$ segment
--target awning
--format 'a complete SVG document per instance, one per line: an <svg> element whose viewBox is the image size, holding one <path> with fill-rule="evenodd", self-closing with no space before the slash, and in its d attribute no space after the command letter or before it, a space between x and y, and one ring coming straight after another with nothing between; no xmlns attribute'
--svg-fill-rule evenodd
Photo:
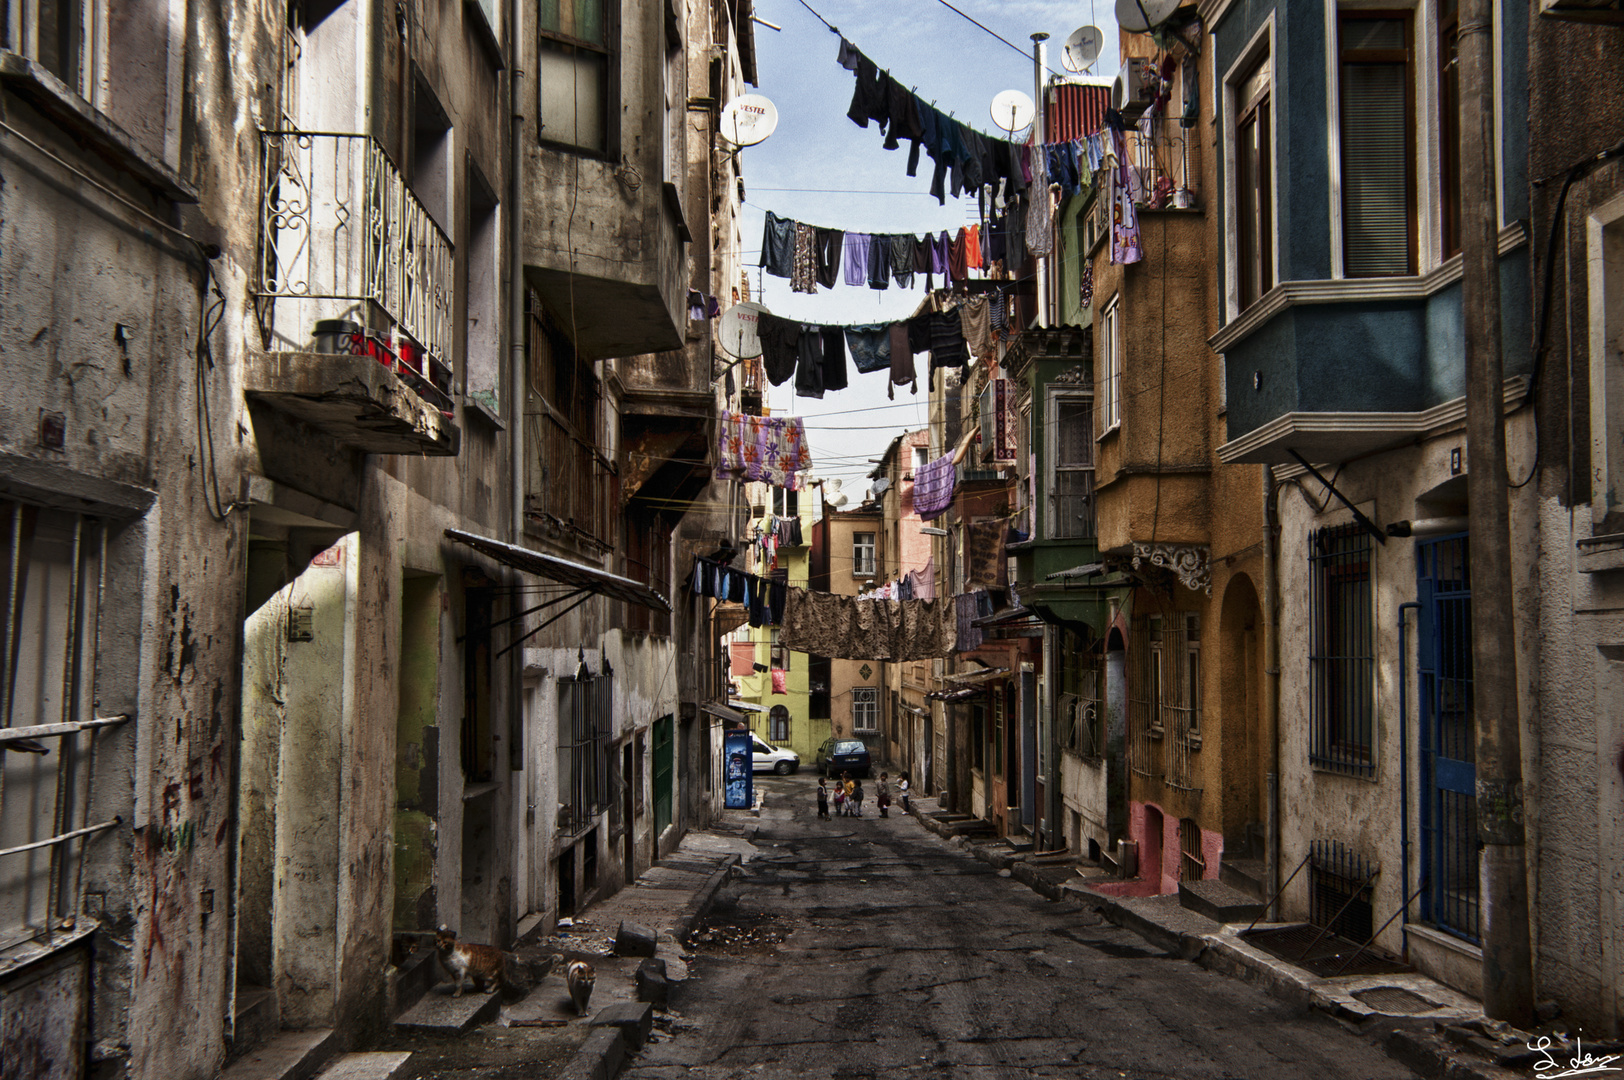
<svg viewBox="0 0 1624 1080"><path fill-rule="evenodd" d="M585 591L660 611L670 612L672 608L667 598L647 585L597 568L455 529L445 529L445 536L453 541L464 544L510 567Z"/></svg>
<svg viewBox="0 0 1624 1080"><path fill-rule="evenodd" d="M742 603L731 601L721 601L716 604L713 610L713 617L715 624L715 632L718 636L731 632L748 621L748 611Z"/></svg>
<svg viewBox="0 0 1624 1080"><path fill-rule="evenodd" d="M1011 674L1011 669L1004 667L997 667L962 673L943 675L943 681L959 686L979 685L1006 678Z"/></svg>
<svg viewBox="0 0 1624 1080"><path fill-rule="evenodd" d="M736 709L750 712L765 713L770 712L767 707L739 700L734 700L730 702L730 707Z"/></svg>
<svg viewBox="0 0 1624 1080"><path fill-rule="evenodd" d="M976 687L965 687L965 688L947 691L931 691L925 695L928 700L941 701L948 704L965 701L979 696L985 693L984 688Z"/></svg>
<svg viewBox="0 0 1624 1080"><path fill-rule="evenodd" d="M721 719L726 723L741 727L748 726L748 721L744 714L728 706L713 702L701 702L700 706L701 710Z"/></svg>
<svg viewBox="0 0 1624 1080"><path fill-rule="evenodd" d="M1046 575L1046 580L1054 580L1092 577L1104 572L1104 562L1094 562L1051 573Z"/></svg>

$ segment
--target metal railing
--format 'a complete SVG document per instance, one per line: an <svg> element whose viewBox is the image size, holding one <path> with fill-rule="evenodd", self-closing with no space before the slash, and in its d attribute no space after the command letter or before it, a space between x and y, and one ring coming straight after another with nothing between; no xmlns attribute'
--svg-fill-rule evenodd
<svg viewBox="0 0 1624 1080"><path fill-rule="evenodd" d="M1141 188L1140 205L1156 208L1178 205L1179 192L1184 191L1186 201L1194 201L1190 190L1194 187L1189 160L1189 144L1183 129L1170 118L1158 118L1129 129L1126 134L1127 149L1131 166L1137 175Z"/></svg>
<svg viewBox="0 0 1624 1080"><path fill-rule="evenodd" d="M263 158L259 271L256 294L267 299L301 301L294 316L278 321L273 330L282 341L301 344L309 338L315 319L347 317L368 325L371 306L386 316L398 337L405 335L438 364L451 365L453 300L453 247L375 138L360 134L266 130L260 134ZM413 363L415 350L399 348L403 362ZM420 359L415 361L422 375L430 374Z"/></svg>

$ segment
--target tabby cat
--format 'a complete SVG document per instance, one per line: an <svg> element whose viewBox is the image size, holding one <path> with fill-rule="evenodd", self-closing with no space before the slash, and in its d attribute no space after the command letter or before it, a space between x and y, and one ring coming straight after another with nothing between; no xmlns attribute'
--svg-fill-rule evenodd
<svg viewBox="0 0 1624 1080"><path fill-rule="evenodd" d="M436 933L436 943L440 961L457 986L452 996L461 997L466 980L473 979L477 993L485 993L488 987L504 986L504 969L505 955L503 951L491 945L458 942L456 932L443 924Z"/></svg>
<svg viewBox="0 0 1624 1080"><path fill-rule="evenodd" d="M567 970L567 981L570 997L580 1015L586 1015L595 980L595 971L591 965L581 960L575 960L570 963Z"/></svg>

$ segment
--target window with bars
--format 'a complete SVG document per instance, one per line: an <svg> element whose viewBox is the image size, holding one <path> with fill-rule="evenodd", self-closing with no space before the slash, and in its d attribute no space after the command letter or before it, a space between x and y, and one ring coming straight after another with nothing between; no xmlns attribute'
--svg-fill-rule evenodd
<svg viewBox="0 0 1624 1080"><path fill-rule="evenodd" d="M1272 143L1270 90L1272 71L1270 57L1264 56L1235 85L1237 121L1234 136L1236 183L1236 272L1239 308L1243 311L1273 287L1272 210Z"/></svg>
<svg viewBox="0 0 1624 1080"><path fill-rule="evenodd" d="M852 690L852 708L853 730L857 732L874 733L879 732L879 690L874 688L858 688Z"/></svg>
<svg viewBox="0 0 1624 1080"><path fill-rule="evenodd" d="M1104 655L1090 647L1082 637L1069 629L1061 628L1058 637L1058 657L1056 718L1060 728L1060 746L1086 758L1098 759L1104 756Z"/></svg>
<svg viewBox="0 0 1624 1080"><path fill-rule="evenodd" d="M613 0L540 0L536 9L539 43L540 140L601 154L609 153L611 105L611 73L614 67L611 29Z"/></svg>
<svg viewBox="0 0 1624 1080"><path fill-rule="evenodd" d="M612 731L613 676L609 673L560 680L558 772L559 801L562 805L558 825L565 835L574 836L584 831L609 802L610 738Z"/></svg>
<svg viewBox="0 0 1624 1080"><path fill-rule="evenodd" d="M1311 763L1318 768L1355 775L1373 775L1375 766L1373 744L1375 659L1372 575L1373 548L1370 534L1358 523L1317 530L1310 535L1310 678L1312 698Z"/></svg>
<svg viewBox="0 0 1624 1080"><path fill-rule="evenodd" d="M1345 273L1350 277L1412 274L1416 272L1414 126L1410 16L1407 12L1342 11L1339 16L1340 115L1343 253Z"/></svg>
<svg viewBox="0 0 1624 1080"><path fill-rule="evenodd" d="M1052 477L1050 536L1055 539L1088 538L1096 535L1094 507L1095 445L1092 394L1069 393L1052 394L1050 418Z"/></svg>
<svg viewBox="0 0 1624 1080"><path fill-rule="evenodd" d="M1173 787L1196 791L1193 754L1201 747L1201 677L1199 616L1192 613L1176 613L1171 616L1152 615L1137 619L1130 636L1128 663L1129 766L1146 777L1154 773L1155 741L1165 740L1168 747L1166 782Z"/></svg>
<svg viewBox="0 0 1624 1080"><path fill-rule="evenodd" d="M1374 866L1348 846L1336 841L1317 840L1312 843L1310 854L1310 924L1324 928L1346 940L1364 943L1374 936L1374 915L1372 885L1376 874Z"/></svg>
<svg viewBox="0 0 1624 1080"><path fill-rule="evenodd" d="M774 743L784 743L790 740L790 733L791 717L787 708L782 705L774 705L769 712L769 738Z"/></svg>
<svg viewBox="0 0 1624 1080"><path fill-rule="evenodd" d="M85 848L95 834L118 825L120 820L90 821L97 729L124 722L126 717L97 718L95 655L101 617L100 600L106 556L107 526L86 515L0 500L0 552L4 552L6 573L0 580L5 602L4 640L0 642L0 861L0 949L72 925L76 920Z"/></svg>

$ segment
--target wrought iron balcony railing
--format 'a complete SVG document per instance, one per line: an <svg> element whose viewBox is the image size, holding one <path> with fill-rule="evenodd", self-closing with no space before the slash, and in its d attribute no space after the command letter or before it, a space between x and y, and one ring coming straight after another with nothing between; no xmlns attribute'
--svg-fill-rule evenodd
<svg viewBox="0 0 1624 1080"><path fill-rule="evenodd" d="M449 390L453 323L453 245L415 196L380 144L368 135L269 130L262 133L263 182L257 293L263 302L260 316L281 348L306 352L317 319L350 319L373 331L386 319L398 363L443 390Z"/></svg>

